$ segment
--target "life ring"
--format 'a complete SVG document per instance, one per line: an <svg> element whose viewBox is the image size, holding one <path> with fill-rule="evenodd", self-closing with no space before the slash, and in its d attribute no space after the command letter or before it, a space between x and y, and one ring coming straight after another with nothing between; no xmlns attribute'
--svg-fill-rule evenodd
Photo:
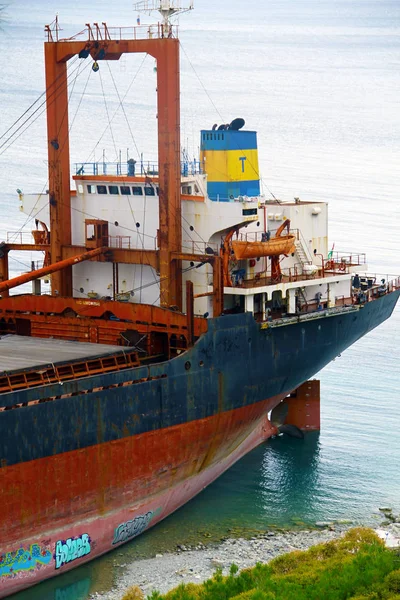
<svg viewBox="0 0 400 600"><path fill-rule="evenodd" d="M334 261L332 260L330 260L326 262L325 267L326 270L334 270Z"/></svg>
<svg viewBox="0 0 400 600"><path fill-rule="evenodd" d="M346 266L347 266L345 262L340 262L338 266L340 271L344 271L346 270Z"/></svg>

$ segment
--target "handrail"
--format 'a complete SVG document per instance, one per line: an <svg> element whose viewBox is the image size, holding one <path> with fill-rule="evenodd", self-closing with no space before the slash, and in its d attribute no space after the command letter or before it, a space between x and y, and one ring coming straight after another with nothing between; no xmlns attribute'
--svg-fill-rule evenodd
<svg viewBox="0 0 400 600"><path fill-rule="evenodd" d="M366 264L366 253L359 253L331 251L328 255L326 261L330 261L334 264L338 264L343 263L347 264L349 266L354 266Z"/></svg>
<svg viewBox="0 0 400 600"><path fill-rule="evenodd" d="M142 176L158 176L159 172L158 161L146 161L142 159L138 161L126 161L110 162L105 160L101 160L93 162L87 162L75 163L75 175L95 175L93 176L104 175L131 176L139 175ZM199 160L194 159L193 161L181 161L181 176L186 177L204 173L202 165Z"/></svg>
<svg viewBox="0 0 400 600"><path fill-rule="evenodd" d="M105 22L102 22L103 29L98 23L91 24L87 23L86 28L71 37L59 39L58 34L59 29L57 21L55 26L52 30L51 25L45 25L45 32L47 35L47 41L50 42L58 41L62 42L79 40L91 42L105 42L108 40L134 40L172 37L177 38L179 29L178 25L169 25L167 30L163 24L157 23L142 25L120 27L116 26L109 27Z"/></svg>
<svg viewBox="0 0 400 600"><path fill-rule="evenodd" d="M87 260L90 260L106 252L107 248L100 247L86 252L80 255L74 256L70 258L53 263L50 265L24 274L5 281L0 282L0 293L6 292L8 290L28 282L39 278L42 276L50 274L74 265Z"/></svg>
<svg viewBox="0 0 400 600"><path fill-rule="evenodd" d="M208 243L203 241L189 240L184 240L182 245L185 251L189 251L193 254L210 254L218 255L220 247L218 243L212 242Z"/></svg>
<svg viewBox="0 0 400 600"><path fill-rule="evenodd" d="M306 241L301 230L299 228L299 240L301 244L303 247L305 254L311 256L312 254L309 249Z"/></svg>
<svg viewBox="0 0 400 600"><path fill-rule="evenodd" d="M329 277L330 273L324 273L323 269L319 268L317 272L313 273L305 273L297 267L301 263L297 263L292 267L282 269L282 283L289 283L321 279L323 277ZM253 277L246 278L242 277L234 279L232 287L248 287L250 283L254 283L254 287L267 286L276 284L272 281L270 272L264 271L256 273ZM376 288L382 285L380 280L385 279L385 284L390 292L400 288L400 277L396 275L390 275L359 273L360 280L374 280L373 288ZM335 277L346 273L344 272L337 272Z"/></svg>

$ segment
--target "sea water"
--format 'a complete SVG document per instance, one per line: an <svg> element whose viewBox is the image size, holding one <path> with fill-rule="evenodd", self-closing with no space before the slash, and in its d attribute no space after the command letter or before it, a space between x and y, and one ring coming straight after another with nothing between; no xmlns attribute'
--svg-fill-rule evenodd
<svg viewBox="0 0 400 600"><path fill-rule="evenodd" d="M367 253L370 273L399 274L400 105L398 95L400 87L400 6L397 0L309 0L229 1L197 0L195 11L180 18L182 142L191 157L198 154L199 130L243 116L247 128L257 130L263 194L280 198L329 201L330 244L337 250ZM400 512L400 440L399 425L400 311L397 306L391 319L353 346L317 375L321 380L321 433L308 434L303 442L281 436L254 450L185 507L145 534L104 557L17 596L19 600L85 600L91 592L109 590L121 572L120 564L175 548L179 544L194 544L231 535L249 534L271 527L299 527L334 519L349 519L356 523L379 523L378 507L386 505ZM84 60L71 66L79 69L70 79L71 161L118 160L120 155L156 159L155 61L149 56L124 56L117 62L101 65L97 75ZM85 23L106 21L109 25L134 25L137 17L129 0L63 3L52 0L11 0L0 33L0 135L44 92L43 25L52 21L57 11L64 38L82 30ZM27 193L47 189L46 125L42 107L35 115L36 121L0 148L0 185L1 237L33 224L18 211L17 188ZM10 261L11 275L29 269L31 256L15 252ZM155 21L142 14L142 24ZM124 111L118 106L125 94Z"/></svg>

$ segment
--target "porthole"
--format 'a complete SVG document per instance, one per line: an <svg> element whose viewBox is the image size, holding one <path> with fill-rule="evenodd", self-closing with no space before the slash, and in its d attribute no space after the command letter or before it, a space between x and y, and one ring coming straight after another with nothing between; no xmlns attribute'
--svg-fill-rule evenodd
<svg viewBox="0 0 400 600"><path fill-rule="evenodd" d="M185 364L185 370L190 370L191 368L191 363L190 361L186 361Z"/></svg>

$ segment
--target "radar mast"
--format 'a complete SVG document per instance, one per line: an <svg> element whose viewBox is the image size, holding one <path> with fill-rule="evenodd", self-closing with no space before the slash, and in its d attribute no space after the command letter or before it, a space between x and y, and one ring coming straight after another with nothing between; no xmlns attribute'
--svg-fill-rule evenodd
<svg viewBox="0 0 400 600"><path fill-rule="evenodd" d="M188 0L188 6L183 6L180 0L141 0L141 1L134 3L134 11L150 14L155 11L158 11L162 17L164 27L168 27L171 23L170 20L172 16L194 9L194 0Z"/></svg>

